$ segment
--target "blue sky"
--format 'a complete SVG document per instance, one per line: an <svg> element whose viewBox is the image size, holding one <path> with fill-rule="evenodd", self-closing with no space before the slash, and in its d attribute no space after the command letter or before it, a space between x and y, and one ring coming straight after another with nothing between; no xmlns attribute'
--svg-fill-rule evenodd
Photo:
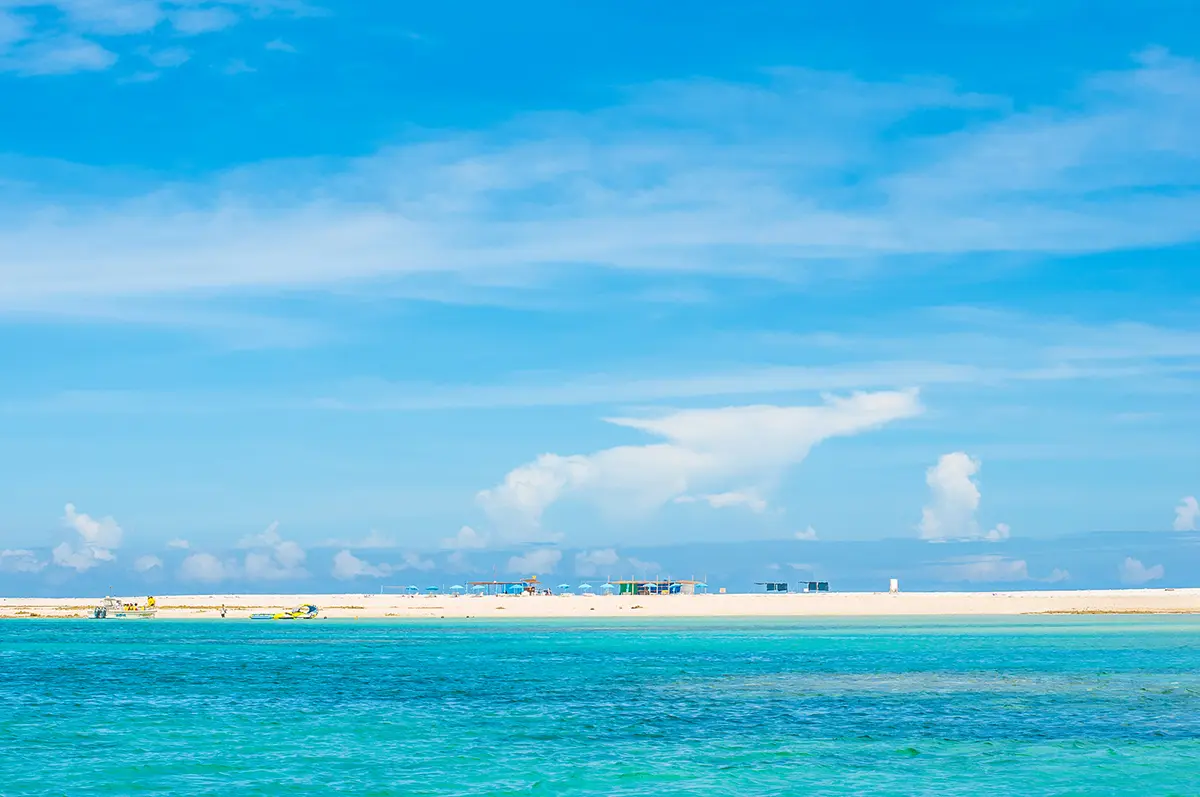
<svg viewBox="0 0 1200 797"><path fill-rule="evenodd" d="M597 568L702 567L697 555L741 542L739 579L815 557L849 583L866 549L898 557L896 567L925 585L1187 583L1200 487L1200 265L1200 9L1190 2L884 3L702 3L679 9L635 3L311 3L294 0L0 0L0 574L10 589L68 591L103 584L171 589L329 587L480 570L581 574Z"/></svg>

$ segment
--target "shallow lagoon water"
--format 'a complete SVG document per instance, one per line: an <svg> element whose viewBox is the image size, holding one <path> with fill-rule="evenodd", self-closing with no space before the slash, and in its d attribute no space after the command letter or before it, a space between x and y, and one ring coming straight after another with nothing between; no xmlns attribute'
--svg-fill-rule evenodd
<svg viewBox="0 0 1200 797"><path fill-rule="evenodd" d="M492 794L672 795L843 794L890 795L1200 795L1200 617L1051 617L959 620L913 619L612 621L325 621L256 624L246 621L6 621L0 630L0 795L469 795Z"/></svg>

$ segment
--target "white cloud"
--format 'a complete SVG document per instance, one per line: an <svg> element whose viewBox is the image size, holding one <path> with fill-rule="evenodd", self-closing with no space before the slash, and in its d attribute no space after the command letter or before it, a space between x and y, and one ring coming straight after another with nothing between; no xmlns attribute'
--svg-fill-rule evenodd
<svg viewBox="0 0 1200 797"><path fill-rule="evenodd" d="M1048 577L1044 580L1049 583L1060 583L1070 579L1070 573L1066 569L1058 568L1054 568Z"/></svg>
<svg viewBox="0 0 1200 797"><path fill-rule="evenodd" d="M795 532L794 536L796 540L807 541L816 541L818 538L818 534L814 527L810 525L806 529Z"/></svg>
<svg viewBox="0 0 1200 797"><path fill-rule="evenodd" d="M704 501L712 508L744 507L755 513L764 513L767 508L767 502L753 490L744 490L740 491L730 491L699 496Z"/></svg>
<svg viewBox="0 0 1200 797"><path fill-rule="evenodd" d="M34 551L22 549L5 549L0 552L0 572L33 573L39 572L47 566L47 562L39 560Z"/></svg>
<svg viewBox="0 0 1200 797"><path fill-rule="evenodd" d="M61 35L30 42L10 49L7 55L0 53L0 72L10 71L27 76L42 76L61 75L84 71L103 71L114 65L118 59L117 55L98 44L72 35Z"/></svg>
<svg viewBox="0 0 1200 797"><path fill-rule="evenodd" d="M1131 557L1126 557L1119 567L1118 572L1122 583L1133 585L1139 585L1152 581L1162 579L1165 573L1164 567L1160 564L1148 567L1139 560Z"/></svg>
<svg viewBox="0 0 1200 797"><path fill-rule="evenodd" d="M84 513L79 513L73 504L67 504L64 513L64 524L75 531L80 539L76 542L64 542L55 547L52 552L53 561L57 565L83 572L97 566L102 563L116 560L113 550L119 547L122 541L123 531L112 517L107 517L97 520Z"/></svg>
<svg viewBox="0 0 1200 797"><path fill-rule="evenodd" d="M190 546L189 542L185 539L176 538L171 540L167 543L167 547L171 549L176 549L187 550Z"/></svg>
<svg viewBox="0 0 1200 797"><path fill-rule="evenodd" d="M1195 496L1188 496L1180 500L1180 504L1175 510L1174 531L1197 531L1197 523L1200 516L1200 506Z"/></svg>
<svg viewBox="0 0 1200 797"><path fill-rule="evenodd" d="M217 31L230 27L239 21L239 17L228 8L223 6L211 6L209 7L183 8L174 11L169 14L170 23L181 35L195 35Z"/></svg>
<svg viewBox="0 0 1200 797"><path fill-rule="evenodd" d="M627 557L627 562L637 574L643 576L647 575L658 574L662 569L660 564L656 562L641 559L634 557Z"/></svg>
<svg viewBox="0 0 1200 797"><path fill-rule="evenodd" d="M447 550L458 550L481 549L485 548L487 544L487 538L469 526L463 525L453 537L441 539L441 548Z"/></svg>
<svg viewBox="0 0 1200 797"><path fill-rule="evenodd" d="M1002 523L998 523L995 527L984 534L983 539L990 542L997 542L1007 540L1010 536L1010 527L1006 524Z"/></svg>
<svg viewBox="0 0 1200 797"><path fill-rule="evenodd" d="M191 54L187 49L180 47L169 47L161 50L142 50L141 53L150 63L159 68L173 68L178 67L190 60Z"/></svg>
<svg viewBox="0 0 1200 797"><path fill-rule="evenodd" d="M935 572L943 581L980 582L1005 582L1026 581L1031 579L1026 561L1008 558L998 555L981 555L952 559L935 568Z"/></svg>
<svg viewBox="0 0 1200 797"><path fill-rule="evenodd" d="M609 418L609 422L664 438L667 442L610 448L588 455L544 454L510 472L499 486L478 493L479 502L505 531L536 528L546 508L566 495L580 495L613 510L647 512L688 493L690 488L721 487L729 481L751 479L767 481L787 467L802 461L815 444L830 438L860 433L921 412L916 390L890 392L855 393L848 397L828 397L821 406L751 406L706 410L683 410L658 418Z"/></svg>
<svg viewBox="0 0 1200 797"><path fill-rule="evenodd" d="M202 3L190 0L0 0L0 72L11 71L26 75L57 75L110 69L118 60L118 56L98 43L97 36L111 44L121 37L145 37L158 35L162 38L197 35L221 30L236 24L247 14L259 16L276 12L304 13L304 4L295 0L218 0ZM159 67L176 67L188 58L186 51L174 46L155 53L143 47L141 52ZM45 14L47 7L59 11L59 17ZM137 81L138 77L125 76L123 82ZM151 79L142 73L141 80Z"/></svg>
<svg viewBox="0 0 1200 797"><path fill-rule="evenodd" d="M225 75L232 76L253 73L257 71L254 67L250 66L244 59L237 58L229 61L222 70Z"/></svg>
<svg viewBox="0 0 1200 797"><path fill-rule="evenodd" d="M332 573L333 577L340 580L351 580L362 576L381 577L389 575L392 571L391 567L385 564L374 565L355 556L348 550L343 550L334 555Z"/></svg>
<svg viewBox="0 0 1200 797"><path fill-rule="evenodd" d="M297 53L297 49L292 45L281 39L275 39L266 43L264 46L268 50L293 54Z"/></svg>
<svg viewBox="0 0 1200 797"><path fill-rule="evenodd" d="M406 552L403 556L402 561L394 567L397 570L404 570L408 569L422 571L428 571L432 570L436 567L436 563L430 559L426 558L415 552Z"/></svg>
<svg viewBox="0 0 1200 797"><path fill-rule="evenodd" d="M538 548L530 551L524 555L511 557L508 561L507 568L510 573L516 573L526 575L541 575L554 572L562 557L562 551L551 548Z"/></svg>
<svg viewBox="0 0 1200 797"><path fill-rule="evenodd" d="M246 576L253 579L274 580L296 579L306 577L309 572L303 567L306 557L306 552L297 542L283 539L278 531L278 521L271 523L261 534L248 536L239 541L238 547L253 549L244 556L243 568Z"/></svg>
<svg viewBox="0 0 1200 797"><path fill-rule="evenodd" d="M400 546L395 537L372 528L366 536L358 540L329 540L322 544L331 547L342 547L354 550L381 549L392 549Z"/></svg>
<svg viewBox="0 0 1200 797"><path fill-rule="evenodd" d="M921 538L933 541L982 539L992 543L1009 539L1011 529L1007 524L1000 523L986 532L982 531L975 516L982 496L974 478L980 470L980 461L963 452L953 452L940 457L936 465L926 471L926 482L930 490L930 502L923 509L919 530Z"/></svg>
<svg viewBox="0 0 1200 797"><path fill-rule="evenodd" d="M234 568L225 564L214 555L206 553L197 553L189 556L181 563L179 571L180 578L186 581L194 581L215 583L232 576L236 572Z"/></svg>
<svg viewBox="0 0 1200 797"><path fill-rule="evenodd" d="M588 551L581 551L575 555L575 573L582 576L593 576L599 574L603 568L611 568L620 562L620 557L615 549L610 548Z"/></svg>
<svg viewBox="0 0 1200 797"><path fill-rule="evenodd" d="M162 2L158 0L42 0L41 4L58 6L71 26L80 31L108 36L118 36L142 33L152 30L163 18ZM9 4L20 7L40 4L30 0L9 0Z"/></svg>
<svg viewBox="0 0 1200 797"><path fill-rule="evenodd" d="M134 565L135 572L144 573L156 568L160 569L164 566L162 561L159 557L152 555L143 555L135 560Z"/></svg>
<svg viewBox="0 0 1200 797"><path fill-rule="evenodd" d="M514 272L537 275L586 266L665 273L693 270L759 278L837 277L897 266L897 258L972 253L1087 253L1192 242L1200 236L1200 201L1190 190L1200 158L1193 140L1200 100L1200 69L1195 61L1151 50L1124 70L1094 75L1063 95L1063 108L1030 107L1024 98L989 98L959 91L945 81L864 82L839 74L777 68L753 84L709 80L665 81L631 90L622 105L585 113L528 115L491 129L395 147L330 168L328 159L268 164L189 185L154 187L143 195L52 213L62 202L22 206L0 241L0 283L6 303L104 295L142 295L418 278L410 289L450 291L508 282ZM989 109L988 120L968 113L958 128L939 134L905 123L929 111Z"/></svg>

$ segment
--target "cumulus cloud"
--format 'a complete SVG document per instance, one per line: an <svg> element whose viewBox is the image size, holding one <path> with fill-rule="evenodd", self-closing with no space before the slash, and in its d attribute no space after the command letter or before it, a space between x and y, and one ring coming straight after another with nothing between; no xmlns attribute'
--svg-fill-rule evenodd
<svg viewBox="0 0 1200 797"><path fill-rule="evenodd" d="M1197 523L1200 518L1200 504L1195 496L1188 496L1180 500L1180 504L1175 510L1174 531L1197 531Z"/></svg>
<svg viewBox="0 0 1200 797"><path fill-rule="evenodd" d="M295 541L284 540L278 532L279 522L274 522L260 534L246 537L241 540L238 547L252 549L244 557L243 568L246 576L253 579L272 580L296 579L306 577L309 572L303 567L306 557L306 551Z"/></svg>
<svg viewBox="0 0 1200 797"><path fill-rule="evenodd" d="M453 537L443 538L441 542L441 548L447 550L460 550L483 549L487 544L487 537L469 526L463 525Z"/></svg>
<svg viewBox="0 0 1200 797"><path fill-rule="evenodd" d="M921 538L933 541L982 539L993 542L1009 539L1010 527L1002 523L983 533L975 516L982 496L974 479L980 468L980 461L963 452L953 452L940 457L937 463L926 471L926 482L930 490L930 500L923 510L919 530Z"/></svg>
<svg viewBox="0 0 1200 797"><path fill-rule="evenodd" d="M702 495L697 497L691 496L681 496L674 499L675 503L692 503L698 500L707 503L711 508L744 507L755 513L765 512L767 508L767 502L752 489L738 490Z"/></svg>
<svg viewBox="0 0 1200 797"><path fill-rule="evenodd" d="M537 548L523 555L511 557L507 562L507 572L531 575L541 575L554 572L562 557L562 551L552 548Z"/></svg>
<svg viewBox="0 0 1200 797"><path fill-rule="evenodd" d="M39 560L34 551L23 549L5 549L0 552L0 572L25 573L38 573L47 566L47 562Z"/></svg>
<svg viewBox="0 0 1200 797"><path fill-rule="evenodd" d="M646 575L660 572L662 569L660 564L656 562L641 559L634 557L628 557L626 561L634 570L639 575Z"/></svg>
<svg viewBox="0 0 1200 797"><path fill-rule="evenodd" d="M392 536L372 528L367 535L357 540L328 540L323 544L330 547L342 547L354 550L383 549L391 549L399 547L398 541Z"/></svg>
<svg viewBox="0 0 1200 797"><path fill-rule="evenodd" d="M110 562L116 559L113 550L120 546L123 534L122 529L112 517L106 517L98 520L84 513L80 513L73 504L66 504L63 521L66 526L75 531L79 539L75 541L61 543L52 550L54 564L81 572L88 570L104 562Z"/></svg>
<svg viewBox="0 0 1200 797"><path fill-rule="evenodd" d="M1070 574L1068 570L1060 568L1055 568L1044 581L1048 583L1060 583L1070 579Z"/></svg>
<svg viewBox="0 0 1200 797"><path fill-rule="evenodd" d="M139 573L145 573L157 568L161 570L163 563L159 557L152 555L143 555L135 560L134 565L134 570Z"/></svg>
<svg viewBox="0 0 1200 797"><path fill-rule="evenodd" d="M1026 560L1006 558L1000 555L981 555L952 559L934 569L936 573L943 581L976 582L1007 582L1026 581L1031 579Z"/></svg>
<svg viewBox="0 0 1200 797"><path fill-rule="evenodd" d="M795 532L794 536L796 540L807 541L816 541L818 538L818 534L814 527L810 525L806 529Z"/></svg>
<svg viewBox="0 0 1200 797"><path fill-rule="evenodd" d="M997 542L1007 540L1010 536L1010 527L1004 523L998 523L995 527L984 534L983 539L990 542Z"/></svg>
<svg viewBox="0 0 1200 797"><path fill-rule="evenodd" d="M435 562L430 559L424 557L416 552L406 552L403 556L402 561L393 567L396 570L407 570L428 571L433 570L436 566Z"/></svg>
<svg viewBox="0 0 1200 797"><path fill-rule="evenodd" d="M608 423L645 432L666 442L614 447L586 455L545 454L509 472L502 483L477 495L482 506L503 529L535 530L546 508L568 495L578 495L614 511L648 512L687 494L694 488L723 487L732 481L769 481L787 467L801 462L813 446L826 439L857 434L921 412L916 390L855 393L848 397L828 397L820 406L746 406L707 410L682 410L657 418L609 418ZM729 502L732 492L717 500Z"/></svg>
<svg viewBox="0 0 1200 797"><path fill-rule="evenodd" d="M334 555L332 573L333 577L340 580L350 580L364 576L381 577L389 575L392 571L391 567L385 564L374 565L353 555L349 550L343 550Z"/></svg>
<svg viewBox="0 0 1200 797"><path fill-rule="evenodd" d="M1165 570L1162 564L1147 567L1140 560L1127 556L1118 568L1118 574L1123 584L1138 585L1153 581L1162 579L1165 574Z"/></svg>
<svg viewBox="0 0 1200 797"><path fill-rule="evenodd" d="M179 568L179 576L182 580L215 583L230 577L234 574L234 568L224 563L214 555L207 553L195 553L184 559Z"/></svg>
<svg viewBox="0 0 1200 797"><path fill-rule="evenodd" d="M614 548L578 552L575 556L575 573L582 576L594 576L601 572L601 568L610 568L620 563L620 556Z"/></svg>

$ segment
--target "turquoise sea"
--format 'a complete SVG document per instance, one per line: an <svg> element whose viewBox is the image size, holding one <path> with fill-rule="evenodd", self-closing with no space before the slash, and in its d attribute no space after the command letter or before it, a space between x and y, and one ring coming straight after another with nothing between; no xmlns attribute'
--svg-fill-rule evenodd
<svg viewBox="0 0 1200 797"><path fill-rule="evenodd" d="M789 620L589 622L450 621L253 623L246 621L0 621L0 796L23 795L724 795L1200 795L1200 619L1188 617L1062 617L981 620Z"/></svg>

